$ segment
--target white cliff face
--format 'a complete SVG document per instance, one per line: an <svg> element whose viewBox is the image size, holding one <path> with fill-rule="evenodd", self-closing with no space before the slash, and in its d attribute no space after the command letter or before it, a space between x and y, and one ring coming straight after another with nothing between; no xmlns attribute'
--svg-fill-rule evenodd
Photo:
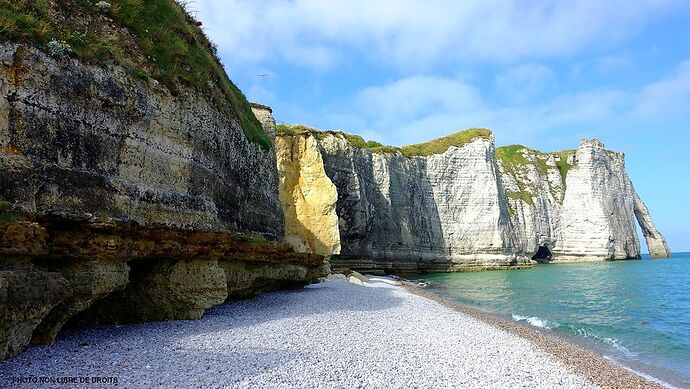
<svg viewBox="0 0 690 389"><path fill-rule="evenodd" d="M545 154L519 146L511 146L497 152L501 175L508 197L512 226L518 242L516 250L536 259L548 261L598 260L640 258L640 247L635 228L634 214L637 218L648 241L648 246L653 256L665 257L670 254L667 245L651 220L648 211L637 195L626 172L623 154L607 151L601 142L594 140L584 140L577 151ZM519 153L518 158L508 157L511 147ZM549 249L542 252L540 246Z"/></svg>
<svg viewBox="0 0 690 389"><path fill-rule="evenodd" d="M584 140L578 149L552 153L543 153L520 146L511 146L495 150L493 137L477 137L459 147L452 146L440 154L409 157L394 149L357 147L342 133L313 131L309 136L317 145L322 158L323 170L337 190L336 208L341 248L340 254L331 259L333 266L362 270L385 270L398 272L447 271L500 268L528 264L534 262L628 259L640 257L640 247L636 233L634 215L638 218L653 257L669 256L667 244L654 225L647 209L637 195L625 170L624 155L606 150L601 142Z"/></svg>
<svg viewBox="0 0 690 389"><path fill-rule="evenodd" d="M642 201L636 192L634 192L634 212L646 241L651 258L665 258L671 256L671 251L665 239L657 229L649 213L647 206Z"/></svg>
<svg viewBox="0 0 690 389"><path fill-rule="evenodd" d="M584 140L577 151L576 164L568 173L566 181L566 191L562 209L562 224L561 239L553 250L556 259L568 260L581 258L598 259L615 259L638 258L641 253L633 219L634 191L626 172L623 155L607 151L601 143L595 140Z"/></svg>
<svg viewBox="0 0 690 389"><path fill-rule="evenodd" d="M342 254L334 260L334 266L341 265L356 268L380 268L401 271L440 270L456 270L508 266L517 262L513 251L514 241L509 225L508 213L493 157L494 149L493 139L489 140L478 138L461 147L451 147L442 154L408 158L399 153L373 153L368 149L355 148L340 134L327 133L321 135L319 142L327 173L338 189L338 210Z"/></svg>
<svg viewBox="0 0 690 389"><path fill-rule="evenodd" d="M508 213L499 183L497 168L494 162L494 146L493 139L489 141L478 138L461 148L451 147L444 154L413 158L414 163L426 167L425 174L431 186L433 198L438 212L442 235L451 258L462 258L471 257L477 254L489 254L498 259L511 258L513 243L509 229Z"/></svg>

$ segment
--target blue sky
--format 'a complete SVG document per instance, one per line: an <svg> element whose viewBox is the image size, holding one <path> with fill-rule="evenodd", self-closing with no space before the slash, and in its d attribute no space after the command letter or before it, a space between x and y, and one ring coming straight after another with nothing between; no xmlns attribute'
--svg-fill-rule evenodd
<svg viewBox="0 0 690 389"><path fill-rule="evenodd" d="M272 106L277 122L300 123L323 129L340 129L394 146L429 140L463 128L486 127L494 130L497 146L520 143L543 151L576 148L581 138L597 137L613 150L625 152L628 171L641 197L648 205L658 228L665 234L673 251L690 251L690 149L690 2L673 0L493 1L303 0L289 1L237 0L197 0L190 5L217 47L229 75L251 100Z"/></svg>

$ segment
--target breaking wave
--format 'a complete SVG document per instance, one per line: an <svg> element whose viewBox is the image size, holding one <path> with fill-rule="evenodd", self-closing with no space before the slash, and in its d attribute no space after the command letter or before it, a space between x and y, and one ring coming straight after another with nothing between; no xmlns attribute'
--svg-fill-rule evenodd
<svg viewBox="0 0 690 389"><path fill-rule="evenodd" d="M553 329L559 327L560 325L558 322L540 318L538 317L532 317L513 314L512 315L513 320L518 321L524 321L528 323L533 326L543 328L549 329Z"/></svg>

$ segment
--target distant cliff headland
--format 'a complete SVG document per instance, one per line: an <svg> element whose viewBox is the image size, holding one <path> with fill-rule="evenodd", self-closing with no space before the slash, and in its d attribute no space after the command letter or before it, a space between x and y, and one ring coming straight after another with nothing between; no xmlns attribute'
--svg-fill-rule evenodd
<svg viewBox="0 0 690 389"><path fill-rule="evenodd" d="M299 126L276 126L270 107L250 103L228 78L197 21L173 0L126 1L115 2L16 2L0 11L3 28L0 54L0 360L16 354L30 344L51 343L64 325L134 322L198 318L211 306L277 289L298 288L330 274L330 266L381 272L449 271L509 268L550 261L625 259L641 256L633 218L637 217L653 257L669 256L668 248L626 174L623 155L608 151L596 140L583 141L577 150L544 154L520 145L495 149L492 132L482 129L463 131L426 143L396 149L340 132L318 131Z"/></svg>
<svg viewBox="0 0 690 389"><path fill-rule="evenodd" d="M484 129L470 129L425 143L398 148L365 141L360 137L337 131L319 131L303 126L278 126L278 154L284 148L291 149L292 169L281 171L282 176L291 177L323 171L337 189L337 212L341 251L331 260L332 266L366 270L383 270L396 272L445 271L503 268L540 262L639 258L641 252L635 226L635 217L642 230L652 257L667 257L670 252L663 237L656 228L646 207L637 194L625 170L624 155L607 150L598 140L583 140L578 149L549 153L543 153L520 145L495 148L492 132ZM304 179L301 188L290 188L296 199L302 193L316 191L308 185L315 179ZM314 214L297 216L314 224ZM321 158L310 157L319 153Z"/></svg>

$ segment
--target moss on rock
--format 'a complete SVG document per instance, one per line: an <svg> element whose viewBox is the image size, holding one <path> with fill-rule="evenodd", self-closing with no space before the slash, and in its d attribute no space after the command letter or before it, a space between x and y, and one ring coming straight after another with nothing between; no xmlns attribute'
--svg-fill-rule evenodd
<svg viewBox="0 0 690 389"><path fill-rule="evenodd" d="M112 2L112 7L105 10L86 0L60 1L37 0L33 1L22 0L18 1L0 0L0 37L5 41L37 45L46 52L56 54L49 48L57 44L61 47L60 56L71 55L86 63L95 64L105 67L116 65L125 68L135 79L146 80L150 77L162 82L172 93L177 93L181 86L190 87L208 96L223 110L228 109L234 113L240 121L247 139L267 150L271 148L271 142L253 113L246 98L227 76L217 56L217 48L203 33L198 22L175 0L120 0Z"/></svg>
<svg viewBox="0 0 690 389"><path fill-rule="evenodd" d="M423 143L409 145L400 147L394 146L384 145L379 142L371 140L367 141L361 136L340 131L320 131L310 127L302 125L290 125L282 124L277 126L277 134L282 135L293 135L307 133L311 133L318 139L323 139L323 137L329 134L343 137L351 147L362 149L369 149L372 153L389 154L400 153L406 157L425 156L436 154L441 154L447 151L451 146L460 147L478 138L485 139L491 139L491 131L486 129L469 129L461 131Z"/></svg>
<svg viewBox="0 0 690 389"><path fill-rule="evenodd" d="M487 129L466 129L446 136L422 143L404 146L401 149L403 154L408 157L419 156L426 156L436 154L441 154L447 151L451 146L460 147L473 141L478 138L488 140L490 140L492 135L491 131Z"/></svg>
<svg viewBox="0 0 690 389"><path fill-rule="evenodd" d="M24 216L18 213L11 210L10 205L7 201L0 200L0 222L14 223L20 221L26 220Z"/></svg>

